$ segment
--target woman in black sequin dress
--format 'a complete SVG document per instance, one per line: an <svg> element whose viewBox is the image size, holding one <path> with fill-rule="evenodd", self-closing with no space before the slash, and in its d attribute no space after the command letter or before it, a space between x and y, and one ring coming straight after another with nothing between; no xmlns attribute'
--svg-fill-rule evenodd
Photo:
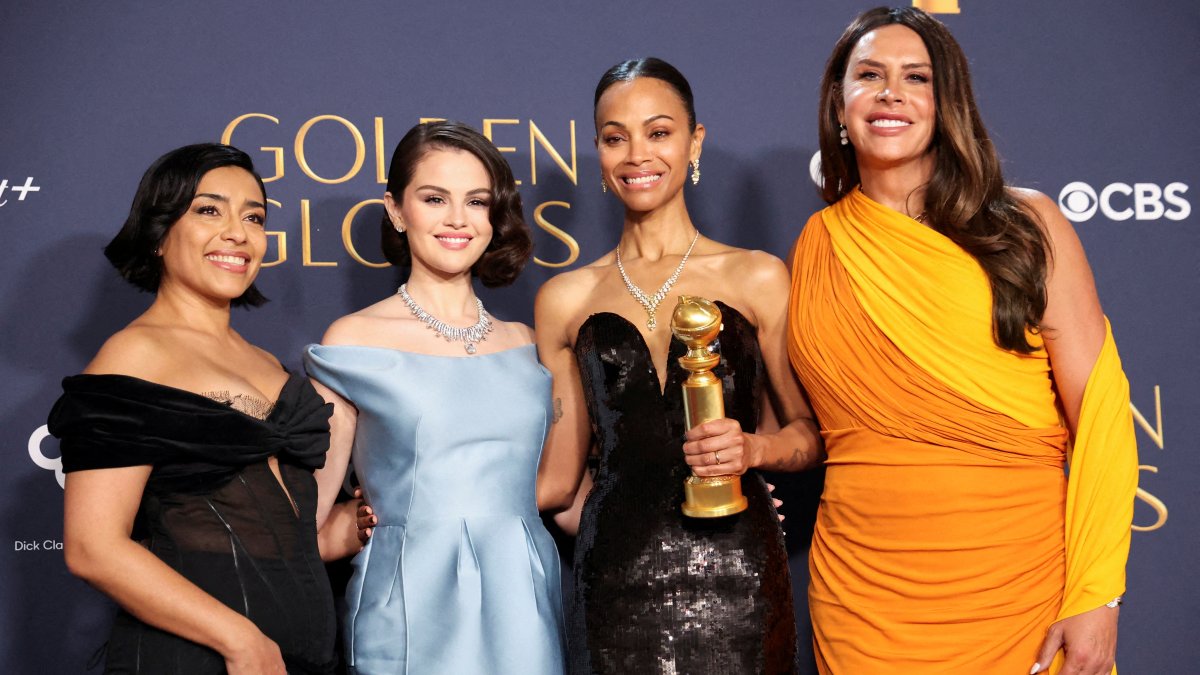
<svg viewBox="0 0 1200 675"><path fill-rule="evenodd" d="M730 247L701 236L688 215L683 194L685 181L698 182L704 127L696 123L690 86L677 70L658 59L643 59L619 64L607 72L596 89L595 119L604 190L613 192L626 209L618 248L585 267L554 277L540 290L535 308L539 354L553 374L556 421L547 440L538 482L539 502L566 509L586 493L579 520L570 651L573 673L735 674L796 672L796 632L784 539L766 486L756 469L795 471L814 465L822 452L817 429L787 360L784 329L789 282L784 264L769 254ZM678 293L718 300L725 326L714 346L722 357L715 373L723 380L727 417L686 431L681 399L683 345L672 339L668 321ZM690 469L699 475L740 474L750 508L739 515L709 520L684 518L682 484ZM583 469L591 445L599 449L599 467L593 481ZM574 507L560 515L569 531Z"/></svg>
<svg viewBox="0 0 1200 675"><path fill-rule="evenodd" d="M252 284L265 253L266 194L248 156L227 145L203 144L176 149L160 158L144 175L125 226L104 252L129 282L156 295L148 310L108 340L82 374L64 379L64 393L50 414L49 430L60 439L65 476L65 558L70 570L113 598L121 607L107 645L105 673L232 674L331 673L335 670L333 597L318 550L314 470L323 465L329 441L329 408L302 375L289 375L272 355L246 342L230 325L230 305L258 305L266 300ZM330 557L356 549L348 501L343 527L350 540Z"/></svg>

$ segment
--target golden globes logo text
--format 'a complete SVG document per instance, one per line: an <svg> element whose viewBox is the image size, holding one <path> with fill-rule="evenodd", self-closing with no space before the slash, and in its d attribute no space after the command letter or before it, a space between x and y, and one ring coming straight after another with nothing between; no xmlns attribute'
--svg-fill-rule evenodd
<svg viewBox="0 0 1200 675"><path fill-rule="evenodd" d="M369 175L376 186L386 185L386 171L392 148L385 140L385 119L377 116L365 123L330 114L314 116L292 128L278 117L264 113L250 112L231 119L221 134L220 142L239 146L252 154L266 184L294 177L296 173L320 186L340 185ZM575 119L544 128L532 119L484 118L478 128L503 153L513 155L509 161L518 177L517 184L534 186L546 182L547 171L562 175L573 186L578 186L578 163ZM373 258L377 245L362 246L356 243L356 233L365 226L370 233L368 241L375 241L383 199L374 197L353 203L339 219L342 246L351 259L366 267L383 268L390 264ZM550 259L534 258L534 262L545 267L565 267L577 261L580 252L577 240L549 220L555 209L571 209L569 200L545 200L532 207L532 223L562 244L562 251ZM300 198L298 205L301 265L313 267L335 267L339 262L329 259L333 252L319 250L313 235L324 224L314 223L312 198ZM288 231L269 230L273 251L263 263L264 268L289 261ZM267 200L276 210L289 208L276 199ZM332 145L336 150L316 153L310 149L314 146L326 148ZM362 211L369 208L374 217L359 217ZM423 117L418 122L436 121L443 118Z"/></svg>

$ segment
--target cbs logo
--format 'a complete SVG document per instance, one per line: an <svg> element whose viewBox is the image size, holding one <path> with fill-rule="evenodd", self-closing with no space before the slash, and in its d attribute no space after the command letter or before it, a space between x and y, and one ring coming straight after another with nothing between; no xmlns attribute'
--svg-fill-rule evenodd
<svg viewBox="0 0 1200 675"><path fill-rule="evenodd" d="M1131 185L1118 182L1107 185L1098 193L1087 183L1076 181L1065 185L1059 195L1058 202L1061 210L1068 219L1074 222L1084 222L1092 218L1099 209L1109 220L1122 221L1132 218L1141 221L1149 221L1164 218L1177 221L1184 220L1191 214L1191 204L1182 196L1189 189L1185 183L1173 182L1163 187L1153 183L1135 183Z"/></svg>

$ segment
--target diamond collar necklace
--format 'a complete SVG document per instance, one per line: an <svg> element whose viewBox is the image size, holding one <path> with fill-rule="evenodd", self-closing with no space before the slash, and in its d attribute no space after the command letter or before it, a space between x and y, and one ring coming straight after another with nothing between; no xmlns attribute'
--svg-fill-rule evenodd
<svg viewBox="0 0 1200 675"><path fill-rule="evenodd" d="M670 289L677 281L688 260L691 253L699 238L700 234L698 229L678 266L653 296L649 296L632 281L626 272L622 263L619 242L616 251L616 265L623 282L630 293L643 307L648 315L647 326L648 330L653 331L657 328L656 315L657 307L666 296Z"/></svg>
<svg viewBox="0 0 1200 675"><path fill-rule="evenodd" d="M475 354L477 343L484 341L493 328L490 316L484 308L481 299L475 298L478 314L478 320L474 325L464 328L452 327L430 314L416 303L407 291L406 284L402 284L398 289L397 293L416 319L426 324L427 328L433 330L450 342L459 341L464 342L465 351L469 354Z"/></svg>

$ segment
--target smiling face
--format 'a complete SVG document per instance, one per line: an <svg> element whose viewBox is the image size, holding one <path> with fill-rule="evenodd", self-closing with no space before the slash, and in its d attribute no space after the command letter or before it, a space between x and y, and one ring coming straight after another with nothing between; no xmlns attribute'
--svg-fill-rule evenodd
<svg viewBox="0 0 1200 675"><path fill-rule="evenodd" d="M493 198L490 175L482 162L472 154L464 150L433 147L415 165L411 179L398 200L391 192L385 193L385 205L393 223L405 230L411 255L413 274L430 273L445 278L470 272L472 267L484 253L492 239L493 229L490 219L490 208Z"/></svg>
<svg viewBox="0 0 1200 675"><path fill-rule="evenodd" d="M649 212L682 198L682 189L690 171L689 163L699 158L705 129L699 124L693 132L689 127L688 113L680 96L668 83L653 77L642 77L614 84L605 91L596 105L597 147L603 179L630 211Z"/></svg>
<svg viewBox="0 0 1200 675"><path fill-rule="evenodd" d="M258 273L266 248L265 220L266 212L265 198L253 175L240 167L225 166L206 172L197 185L196 192L186 212L169 230L159 248L163 266L159 292L183 289L218 303L227 303L243 295Z"/></svg>
<svg viewBox="0 0 1200 675"><path fill-rule="evenodd" d="M874 167L883 168L924 160L936 130L937 114L931 59L923 41L915 31L903 25L888 25L866 33L852 49L842 84L842 103L838 121L845 125L860 168Z"/></svg>

